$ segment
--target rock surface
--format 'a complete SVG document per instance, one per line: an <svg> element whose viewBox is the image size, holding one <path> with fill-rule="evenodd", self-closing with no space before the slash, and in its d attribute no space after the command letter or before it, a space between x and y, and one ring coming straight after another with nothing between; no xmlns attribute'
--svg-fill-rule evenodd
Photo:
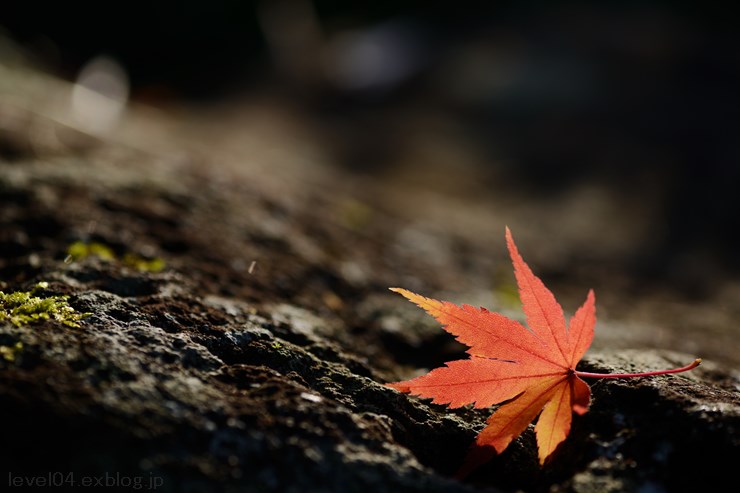
<svg viewBox="0 0 740 493"><path fill-rule="evenodd" d="M165 155L83 135L40 147L31 145L30 128L49 128L61 136L72 130L51 119L15 108L23 118L6 118L0 148L0 288L4 291L25 290L44 280L48 295L68 295L71 306L90 315L75 329L50 322L20 327L0 321L0 346L23 345L14 358L0 360L0 420L4 425L0 463L8 480L38 481L54 471L67 487L84 477L157 486L157 491L440 491L709 491L734 479L740 448L740 377L709 362L688 374L642 379L594 382L591 412L575 420L572 432L551 466L539 468L532 430L463 483L451 478L489 412L469 409L450 410L393 391L381 385L460 356L461 348L417 310L386 290L392 284L438 291L466 285L485 286L493 263L475 236L394 215L373 193L334 173L313 177L314 182L201 160L191 155ZM684 365L695 356L670 352L603 350L588 354L579 369L603 372L645 371ZM71 262L66 249L76 241L104 243L115 252L115 260L89 256ZM143 272L120 260L128 254L165 260L162 272ZM597 330L615 333L620 324L602 320Z"/></svg>

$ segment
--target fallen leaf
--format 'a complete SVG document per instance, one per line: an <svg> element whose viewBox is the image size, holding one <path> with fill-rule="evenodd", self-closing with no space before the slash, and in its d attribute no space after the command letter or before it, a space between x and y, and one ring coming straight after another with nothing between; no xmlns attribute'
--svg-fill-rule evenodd
<svg viewBox="0 0 740 493"><path fill-rule="evenodd" d="M539 415L535 430L540 464L544 464L570 433L573 412L583 414L587 412L590 400L590 387L579 377L610 378L644 376L685 371L699 365L700 359L684 368L639 374L596 374L576 371L575 367L591 344L596 320L594 292L589 290L586 300L567 324L561 306L539 278L535 276L519 254L508 227L506 238L528 327L497 313L480 308L430 299L400 288L391 288L431 314L460 342L468 346L469 359L453 361L422 376L406 381L387 384L391 388L416 395L453 408L471 404L480 409L503 403L487 421L487 425L478 435L457 476L464 477L495 455L501 453Z"/></svg>

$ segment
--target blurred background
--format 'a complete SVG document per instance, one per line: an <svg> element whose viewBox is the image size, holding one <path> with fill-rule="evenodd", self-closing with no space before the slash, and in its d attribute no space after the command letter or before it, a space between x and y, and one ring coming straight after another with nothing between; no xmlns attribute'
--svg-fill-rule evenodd
<svg viewBox="0 0 740 493"><path fill-rule="evenodd" d="M539 212L523 217L556 237L565 226L593 238L593 251L582 252L585 257L608 257L631 278L669 286L691 297L709 297L720 280L735 277L737 269L740 155L740 55L737 24L724 10L693 2L658 1L548 2L474 2L287 0L234 0L135 2L58 2L10 0L3 2L0 24L8 53L22 50L24 61L78 84L77 109L87 116L90 133L109 132L125 105L140 104L170 112L224 148L265 127L327 165L381 181L427 189L461 200L493 203L502 220L525 204L537 203ZM95 93L118 102L102 110Z"/></svg>

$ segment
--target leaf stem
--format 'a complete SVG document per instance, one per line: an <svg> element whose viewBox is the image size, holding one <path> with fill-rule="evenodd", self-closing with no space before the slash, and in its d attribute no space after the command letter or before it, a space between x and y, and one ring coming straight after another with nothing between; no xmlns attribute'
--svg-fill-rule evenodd
<svg viewBox="0 0 740 493"><path fill-rule="evenodd" d="M680 368L640 373L623 373L607 374L575 371L575 375L586 378L621 378L644 377L667 374L678 373L688 371L700 365L702 361L701 358L697 358L690 364Z"/></svg>

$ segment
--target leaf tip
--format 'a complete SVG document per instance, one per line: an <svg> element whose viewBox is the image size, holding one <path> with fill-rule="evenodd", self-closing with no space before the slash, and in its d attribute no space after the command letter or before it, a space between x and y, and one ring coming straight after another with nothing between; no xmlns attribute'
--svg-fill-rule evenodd
<svg viewBox="0 0 740 493"><path fill-rule="evenodd" d="M396 382L392 383L388 383L384 384L385 387L390 388L403 393L409 393L411 389L410 390L410 386L405 383L407 382Z"/></svg>
<svg viewBox="0 0 740 493"><path fill-rule="evenodd" d="M406 289L398 287L390 287L389 290L395 293L397 293L403 296L408 299L411 299L416 294Z"/></svg>
<svg viewBox="0 0 740 493"><path fill-rule="evenodd" d="M506 226L506 237L507 247L509 251L511 258L515 265L516 270L516 262L518 256L519 260L523 262L519 256L518 249L514 241L513 236L509 228Z"/></svg>
<svg viewBox="0 0 740 493"><path fill-rule="evenodd" d="M594 314L596 309L595 304L596 304L595 299L595 292L593 289L589 289L584 305L588 305L593 312Z"/></svg>
<svg viewBox="0 0 740 493"><path fill-rule="evenodd" d="M506 226L505 229L505 237L507 241L507 243L513 243L513 236L508 226Z"/></svg>
<svg viewBox="0 0 740 493"><path fill-rule="evenodd" d="M540 455L539 458L539 462L540 466L545 466L547 462L548 463L552 462L554 453L550 453L547 455L543 455L545 456Z"/></svg>
<svg viewBox="0 0 740 493"><path fill-rule="evenodd" d="M397 293L412 301L417 297L420 296L406 289L397 287L390 287L389 290L393 292Z"/></svg>

